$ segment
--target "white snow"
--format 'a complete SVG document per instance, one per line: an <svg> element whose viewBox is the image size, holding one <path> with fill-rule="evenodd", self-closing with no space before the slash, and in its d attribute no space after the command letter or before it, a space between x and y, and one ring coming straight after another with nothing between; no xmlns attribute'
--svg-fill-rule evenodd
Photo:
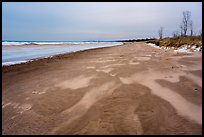
<svg viewBox="0 0 204 137"><path fill-rule="evenodd" d="M155 48L160 48L160 47L152 43L147 43L147 45Z"/></svg>
<svg viewBox="0 0 204 137"><path fill-rule="evenodd" d="M200 51L201 47L197 47L199 48L195 48L194 51Z"/></svg>
<svg viewBox="0 0 204 137"><path fill-rule="evenodd" d="M190 48L195 49L196 49L196 46L195 45Z"/></svg>
<svg viewBox="0 0 204 137"><path fill-rule="evenodd" d="M200 51L201 47L197 47L197 49L195 45L194 45L190 47L189 45L184 45L184 46L177 48L179 49L174 50L174 52L185 53L190 53L198 51Z"/></svg>
<svg viewBox="0 0 204 137"><path fill-rule="evenodd" d="M189 50L187 45L184 45L184 46L177 48L179 49L174 50L174 52L185 53L191 53L190 48Z"/></svg>
<svg viewBox="0 0 204 137"><path fill-rule="evenodd" d="M183 45L183 46L176 49L175 47L160 47L152 43L147 43L147 45L153 47L167 50L171 49L175 49L174 52L181 53L190 53L198 51L201 51L202 45L201 47L197 47L197 49L195 45L191 46L192 45Z"/></svg>

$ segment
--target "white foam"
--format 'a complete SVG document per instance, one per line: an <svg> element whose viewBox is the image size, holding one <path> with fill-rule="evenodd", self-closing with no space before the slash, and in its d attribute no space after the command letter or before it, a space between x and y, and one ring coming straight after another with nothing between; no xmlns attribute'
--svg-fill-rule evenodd
<svg viewBox="0 0 204 137"><path fill-rule="evenodd" d="M112 45L114 42L12 42L5 41L3 42L2 43L3 46L12 45L12 46L19 45L28 45L32 44L41 45L54 45L67 44L76 45L91 44L95 44L99 43L102 44L106 43L104 44L110 43ZM122 42L115 42L116 43L113 45L117 44L115 45L122 45Z"/></svg>
<svg viewBox="0 0 204 137"><path fill-rule="evenodd" d="M2 42L3 47L4 46L11 45L15 46L16 45L27 45L31 44L42 45L52 45L67 44L71 44L75 45L82 44L82 42Z"/></svg>
<svg viewBox="0 0 204 137"><path fill-rule="evenodd" d="M29 44L29 42L2 42L3 47L4 46L9 45L22 45Z"/></svg>
<svg viewBox="0 0 204 137"><path fill-rule="evenodd" d="M14 65L15 64L20 64L28 62L28 59L27 61L23 60L21 61L16 61L6 62L2 62L2 66ZM31 61L31 60L30 59L30 61Z"/></svg>

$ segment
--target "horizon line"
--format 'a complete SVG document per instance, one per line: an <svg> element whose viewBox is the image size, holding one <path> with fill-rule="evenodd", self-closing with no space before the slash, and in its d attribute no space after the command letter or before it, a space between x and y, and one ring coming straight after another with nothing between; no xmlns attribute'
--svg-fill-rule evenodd
<svg viewBox="0 0 204 137"><path fill-rule="evenodd" d="M91 42L98 41L115 41L130 40L134 40L149 39L157 39L154 37L150 38L140 38L126 39L121 39L107 40L2 40L2 42L84 42L93 41Z"/></svg>

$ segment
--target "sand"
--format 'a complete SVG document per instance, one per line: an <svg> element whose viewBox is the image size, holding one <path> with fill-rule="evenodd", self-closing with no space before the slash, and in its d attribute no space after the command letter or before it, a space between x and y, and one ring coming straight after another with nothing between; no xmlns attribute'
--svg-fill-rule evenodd
<svg viewBox="0 0 204 137"><path fill-rule="evenodd" d="M202 134L202 52L195 52L191 54L178 54L171 50L159 49L148 46L142 42L136 42L132 43L126 43L122 46L97 49L55 56L51 58L42 59L24 64L3 67L2 74L2 134L107 134L115 134L119 135L130 134L143 134L158 135L163 134L167 135L172 134Z"/></svg>

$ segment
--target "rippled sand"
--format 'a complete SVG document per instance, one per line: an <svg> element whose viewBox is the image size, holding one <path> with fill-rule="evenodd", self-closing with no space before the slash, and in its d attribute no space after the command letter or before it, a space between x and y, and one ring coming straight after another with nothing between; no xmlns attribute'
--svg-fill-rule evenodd
<svg viewBox="0 0 204 137"><path fill-rule="evenodd" d="M42 59L28 63L9 67L3 67L2 76L3 95L2 106L3 113L2 122L2 130L3 134L152 134L202 134L202 52L196 52L188 55L176 54L171 50L157 49L146 45L145 43L138 42L136 43L126 43L122 46L92 50L57 56L52 58Z"/></svg>

